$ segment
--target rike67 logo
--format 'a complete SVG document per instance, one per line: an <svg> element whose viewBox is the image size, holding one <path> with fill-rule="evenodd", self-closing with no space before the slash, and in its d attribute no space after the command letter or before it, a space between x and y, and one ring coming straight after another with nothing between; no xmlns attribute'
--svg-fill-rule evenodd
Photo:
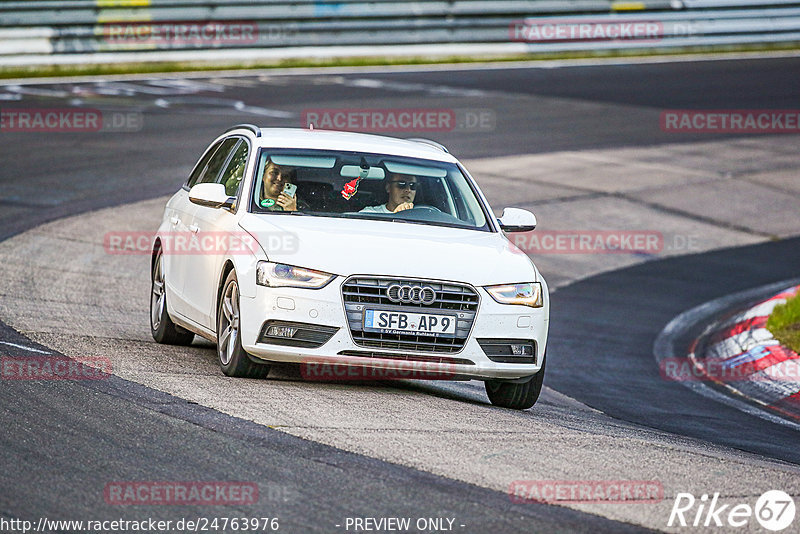
<svg viewBox="0 0 800 534"><path fill-rule="evenodd" d="M729 528L744 527L749 525L753 516L763 529L774 531L782 531L792 524L795 517L796 509L794 499L788 494L779 490L771 490L762 494L756 501L754 507L747 503L719 503L719 493L714 493L709 500L709 495L704 494L698 499L690 493L677 493L667 525L671 527L724 527Z"/></svg>

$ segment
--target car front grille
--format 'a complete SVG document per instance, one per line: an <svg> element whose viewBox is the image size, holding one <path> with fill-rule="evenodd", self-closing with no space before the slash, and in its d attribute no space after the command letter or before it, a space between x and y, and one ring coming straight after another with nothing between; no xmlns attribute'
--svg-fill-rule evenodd
<svg viewBox="0 0 800 534"><path fill-rule="evenodd" d="M364 347L405 351L455 353L463 349L473 325L479 304L479 296L473 288L465 284L400 278L387 278L355 276L346 280L342 287L342 294L350 330L355 344ZM363 331L363 313L365 308L414 313L452 314L457 316L455 337L434 337L410 333L406 334L393 334ZM435 292L435 298L430 305L391 302L387 294L387 288L394 284L431 287Z"/></svg>

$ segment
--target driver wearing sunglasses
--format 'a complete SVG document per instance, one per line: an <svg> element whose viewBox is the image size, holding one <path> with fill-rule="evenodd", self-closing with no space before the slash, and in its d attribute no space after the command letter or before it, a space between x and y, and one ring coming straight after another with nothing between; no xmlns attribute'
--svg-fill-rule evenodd
<svg viewBox="0 0 800 534"><path fill-rule="evenodd" d="M376 206L368 206L361 210L362 213L378 213L383 214L394 213L413 208L418 184L416 176L411 175L389 174L386 183L385 188L388 195L388 201L384 204Z"/></svg>

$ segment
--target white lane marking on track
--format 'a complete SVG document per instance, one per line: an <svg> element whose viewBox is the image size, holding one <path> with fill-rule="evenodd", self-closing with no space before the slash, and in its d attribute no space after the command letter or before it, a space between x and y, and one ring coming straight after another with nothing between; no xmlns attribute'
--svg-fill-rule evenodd
<svg viewBox="0 0 800 534"><path fill-rule="evenodd" d="M32 87L16 85L10 85L5 87L6 91L20 95L42 96L49 97L62 98L70 95L68 92L63 90Z"/></svg>
<svg viewBox="0 0 800 534"><path fill-rule="evenodd" d="M346 86L388 90L402 92L423 92L434 95L442 95L468 97L482 97L488 95L484 90L468 89L443 85L439 85L419 83L411 83L391 81L366 78L358 78L352 79L338 76L328 78L331 82Z"/></svg>
<svg viewBox="0 0 800 534"><path fill-rule="evenodd" d="M10 346L28 351L43 354L53 354L48 351L44 351L36 349L22 345L10 342L0 341L0 344L2 344Z"/></svg>
<svg viewBox="0 0 800 534"><path fill-rule="evenodd" d="M96 97L133 97L142 96L146 99L152 95L155 99L149 102L142 101L137 108L141 111L146 109L148 105L163 109L184 105L218 108L228 110L232 109L253 115L281 119L293 119L298 113L250 105L242 101L227 98L202 96L198 94L204 91L224 93L226 88L222 85L198 81L180 79L176 80L152 80L142 83L107 82L101 81L88 84L78 84L71 87L69 91L62 90L56 91L33 87L24 88L18 85L6 86L6 93L0 93L0 100L21 100L25 94L66 98L77 94L80 98L71 98L67 101L74 106L82 106L86 101L81 96Z"/></svg>
<svg viewBox="0 0 800 534"><path fill-rule="evenodd" d="M239 101L234 104L234 108L237 110L257 115L278 118L292 118L297 116L297 113L290 112L279 110L247 105L243 102Z"/></svg>
<svg viewBox="0 0 800 534"><path fill-rule="evenodd" d="M222 78L214 77L209 79L210 82L224 87L228 87L239 88L243 87L248 88L257 87L261 85L259 81L255 79L235 78Z"/></svg>
<svg viewBox="0 0 800 534"><path fill-rule="evenodd" d="M159 98L153 101L154 105L161 108L169 108L177 106L202 106L212 108L204 111L213 112L213 107L222 110L228 110L233 109L255 115L270 117L275 118L289 119L297 116L297 113L281 110L248 105L242 101L220 98L214 98L190 95L167 98Z"/></svg>
<svg viewBox="0 0 800 534"><path fill-rule="evenodd" d="M216 83L212 81L204 81L184 79L168 79L166 80L148 80L145 84L152 86L170 88L175 88L181 91L196 92L208 91L211 92L225 92L226 88L224 85Z"/></svg>
<svg viewBox="0 0 800 534"><path fill-rule="evenodd" d="M175 84L162 84L161 87L151 84L153 82L141 83L111 82L97 82L96 89L103 94L114 96L131 96L135 94L140 94L166 96L193 94L205 89L193 87L190 83L182 86Z"/></svg>

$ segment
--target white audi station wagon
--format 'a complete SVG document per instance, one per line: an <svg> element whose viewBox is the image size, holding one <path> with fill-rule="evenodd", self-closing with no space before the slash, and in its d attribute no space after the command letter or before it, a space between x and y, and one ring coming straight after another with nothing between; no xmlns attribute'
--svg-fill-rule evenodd
<svg viewBox="0 0 800 534"><path fill-rule="evenodd" d="M221 370L228 376L266 378L270 362L292 362L315 369L396 370L401 377L484 381L491 403L522 410L535 404L542 388L549 315L548 287L530 258L511 243L504 233L532 231L537 221L531 212L507 207L498 220L470 173L442 145L425 139L400 139L357 133L238 125L218 137L202 155L183 187L169 200L152 248L151 331L159 343L190 344L196 334L216 343Z"/></svg>

